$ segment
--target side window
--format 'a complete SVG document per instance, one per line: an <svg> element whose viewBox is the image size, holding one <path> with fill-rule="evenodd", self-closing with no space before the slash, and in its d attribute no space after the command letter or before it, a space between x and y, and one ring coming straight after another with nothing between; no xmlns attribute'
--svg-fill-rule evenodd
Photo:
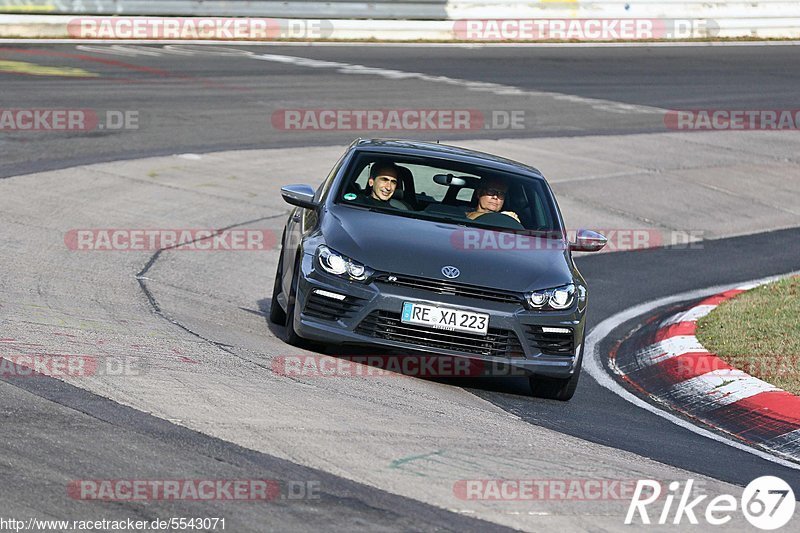
<svg viewBox="0 0 800 533"><path fill-rule="evenodd" d="M322 201L326 198L338 172L342 166L343 163L347 157L349 151L346 151L340 158L334 166L327 177L319 187L316 192L315 197L315 201Z"/></svg>
<svg viewBox="0 0 800 533"><path fill-rule="evenodd" d="M539 194L534 193L532 206L534 222L537 227L544 227L548 226L547 222L545 219L545 213L543 205Z"/></svg>
<svg viewBox="0 0 800 533"><path fill-rule="evenodd" d="M369 176L372 165L371 164L364 167L361 172L355 180L359 187L361 191L365 191L367 189L368 185Z"/></svg>
<svg viewBox="0 0 800 533"><path fill-rule="evenodd" d="M474 189L466 187L460 189L456 198L457 200L467 202L471 202L474 193Z"/></svg>
<svg viewBox="0 0 800 533"><path fill-rule="evenodd" d="M549 230L556 227L556 218L547 199L543 183L535 183L532 187L526 188L526 195L530 198L529 207L531 214L531 221L533 226L539 229L545 229Z"/></svg>

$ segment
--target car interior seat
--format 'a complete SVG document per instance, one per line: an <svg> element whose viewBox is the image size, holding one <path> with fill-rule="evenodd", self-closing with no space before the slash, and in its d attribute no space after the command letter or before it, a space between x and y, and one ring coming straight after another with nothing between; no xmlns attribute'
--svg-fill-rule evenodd
<svg viewBox="0 0 800 533"><path fill-rule="evenodd" d="M398 186L394 197L408 205L411 209L415 210L419 209L417 202L413 173L406 167L397 165L398 173Z"/></svg>
<svg viewBox="0 0 800 533"><path fill-rule="evenodd" d="M511 186L504 205L504 210L509 210L515 212L520 219L520 221L525 228L534 228L535 224L527 196L522 186Z"/></svg>

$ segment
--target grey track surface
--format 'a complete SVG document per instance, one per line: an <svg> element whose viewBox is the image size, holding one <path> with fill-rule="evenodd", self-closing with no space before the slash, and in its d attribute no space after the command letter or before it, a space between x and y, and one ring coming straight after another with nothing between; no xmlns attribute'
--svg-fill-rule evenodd
<svg viewBox="0 0 800 533"><path fill-rule="evenodd" d="M319 531L321 524L328 531L485 531L488 526L501 531L505 528L456 514L250 450L180 427L48 377L0 379L0 408L4 415L3 462L12 469L2 474L4 482L0 488L4 517L36 517L43 520L151 520L175 517L224 517L226 531ZM281 486L281 497L268 501L244 502L212 501L88 502L65 498L66 485L77 479L163 479L166 472L168 479L254 479L277 480ZM296 494L315 494L314 498L292 499L292 491Z"/></svg>
<svg viewBox="0 0 800 533"><path fill-rule="evenodd" d="M274 129L269 122L272 112L282 109L302 108L365 109L406 107L525 111L526 129L455 132L414 132L423 139L453 139L566 136L666 131L661 115L610 113L570 100L556 100L540 96L495 95L409 79L386 79L369 76L343 76L333 69L300 67L274 62L256 61L243 56L140 55L95 53L63 45L0 46L0 59L82 68L101 77L82 80L44 77L39 79L0 72L0 107L19 108L42 106L140 111L140 131L119 133L100 131L78 135L60 133L0 135L0 146L5 154L0 164L0 177L98 161L186 152L204 152L231 149L348 143L358 132L287 132ZM234 46L258 54L274 54L303 57L508 85L531 91L549 91L660 108L691 108L792 109L795 105L800 73L786 66L798 63L800 52L796 47L778 47L570 49L536 48L466 48L342 47ZM159 46L134 47L152 54Z"/></svg>
<svg viewBox="0 0 800 533"><path fill-rule="evenodd" d="M254 53L282 54L506 84L531 92L525 96L505 96L418 81L344 75L327 68L312 69L239 57L111 55L76 50L74 46L29 45L0 49L0 59L85 68L103 76L89 80L0 74L0 108L56 107L138 110L142 118L141 130L118 133L64 134L3 133L0 137L0 177L103 161L188 152L344 144L357 132L281 132L270 127L269 114L282 108L335 108L436 107L525 110L529 128L521 131L485 131L435 135L443 139L480 139L664 133L660 116L646 113L609 113L585 101L557 100L545 93L550 91L659 108L737 107L762 109L795 108L799 74L784 65L796 63L798 53L794 47L761 48L611 49L470 49L251 47ZM149 504L140 506L106 505L89 507L99 516L158 516L227 513L241 530L261 530L265 523L285 530L344 529L353 524L360 529L482 530L485 523L354 482L266 453L259 453L147 415L72 386L45 379L0 383L0 408L12 417L7 425L0 497L17 514L37 515L44 500L54 517L86 518L86 504L64 498L65 481L79 477L234 477L238 475L323 480L322 500L260 507L220 504L215 508ZM585 376L575 398L568 405L523 397L523 382L453 382L532 425L622 450L739 486L764 473L782 476L800 493L798 473L702 438L630 406ZM661 250L579 257L579 266L592 287L591 324L638 303L682 291L800 269L797 229L706 242L702 250ZM273 263L238 270L221 260L164 256L152 265L154 298L186 329L203 333L246 363L264 362L253 355L259 348L282 354L280 342L271 337L266 348L258 346L267 330L263 317ZM246 199L224 193L192 197L197 206L181 206L184 224L220 223L207 213L218 208L227 224L263 216L267 228L279 228L282 208L278 199L243 207L241 215L231 206ZM101 302L120 286L49 286L45 280L2 280L3 299L37 293L59 310L70 290ZM85 173L108 193L105 208L134 227L140 219L169 225L167 213L150 211L130 186L131 198L114 198L114 182L100 171ZM23 237L9 235L6 251L20 262L60 262L45 250L28 251ZM246 302L240 310L258 319L243 326L241 339L231 332L230 302ZM138 286L119 296L131 299L121 311L127 317L151 308ZM218 273L230 271L252 276L254 287L241 288ZM80 188L71 191L70 204L58 206L68 216L82 209ZM164 322L164 327L152 326L156 341L173 335L174 325ZM42 453L60 459L42 463L26 443L41 443ZM147 260L126 259L124 271L138 272ZM11 178L6 184L28 192L36 186ZM299 166L296 181L318 182L320 176L307 177ZM86 219L102 226L105 214L91 212ZM114 270L101 259L98 279ZM27 212L23 197L7 201ZM775 155L796 163L796 152ZM68 257L65 272L80 272ZM57 211L46 214L50 224L59 217ZM183 181L164 184L177 190ZM12 219L24 228L29 219ZM70 276L53 276L61 284ZM43 194L48 207L56 201Z"/></svg>

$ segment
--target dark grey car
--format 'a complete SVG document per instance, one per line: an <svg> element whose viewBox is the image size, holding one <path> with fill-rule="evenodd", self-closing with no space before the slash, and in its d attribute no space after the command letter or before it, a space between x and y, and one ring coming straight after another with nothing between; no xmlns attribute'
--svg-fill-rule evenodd
<svg viewBox="0 0 800 533"><path fill-rule="evenodd" d="M295 206L285 226L270 313L271 321L287 326L287 340L294 345L308 339L330 345L377 346L407 353L466 358L499 367L521 369L530 376L532 391L538 396L566 400L573 396L579 377L583 352L587 288L572 259L572 251L597 251L606 243L602 235L581 229L574 243L568 243L562 218L552 193L541 173L532 167L484 153L434 143L359 139L352 143L317 190L302 184L282 188L283 199ZM383 163L400 170L391 202L370 200L370 171ZM481 187L499 180L506 185L504 210L517 216L493 212L471 219Z"/></svg>

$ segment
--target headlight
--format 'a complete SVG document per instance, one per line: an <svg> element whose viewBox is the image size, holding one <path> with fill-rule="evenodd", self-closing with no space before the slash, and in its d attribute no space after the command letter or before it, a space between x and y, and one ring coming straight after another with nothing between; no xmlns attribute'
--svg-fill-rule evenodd
<svg viewBox="0 0 800 533"><path fill-rule="evenodd" d="M341 254L334 251L323 245L318 248L318 261L323 270L331 274L339 276L348 277L353 280L360 281L365 281L368 277L368 273L366 267Z"/></svg>
<svg viewBox="0 0 800 533"><path fill-rule="evenodd" d="M532 306L537 308L543 306L548 300L548 295L543 292L534 292L529 296L529 300Z"/></svg>
<svg viewBox="0 0 800 533"><path fill-rule="evenodd" d="M574 302L576 291L576 287L573 283L560 287L529 293L527 298L529 303L532 308L538 310L542 309L561 310L569 308Z"/></svg>

